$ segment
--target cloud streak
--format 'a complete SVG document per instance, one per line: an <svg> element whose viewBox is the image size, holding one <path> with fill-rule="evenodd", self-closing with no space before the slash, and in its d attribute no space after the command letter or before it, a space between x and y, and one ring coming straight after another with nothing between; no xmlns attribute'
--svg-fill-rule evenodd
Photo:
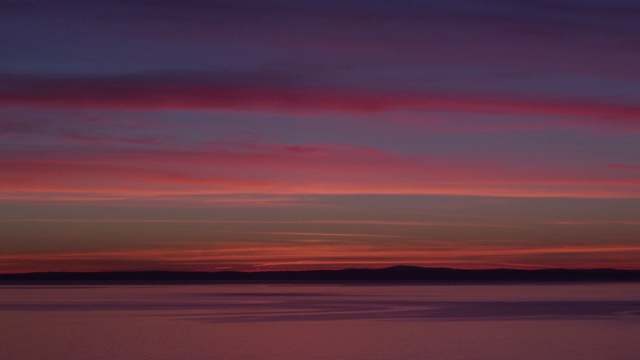
<svg viewBox="0 0 640 360"><path fill-rule="evenodd" d="M605 176L600 170L582 166L553 165L543 172L490 161L479 162L462 158L403 155L372 148L327 144L290 145L286 144L235 143L229 144L217 143L190 150L156 149L123 149L103 148L85 149L81 154L71 148L44 152L34 151L5 152L0 158L2 193L5 200L21 194L41 194L44 200L47 193L85 194L89 196L104 194L133 198L140 197L156 198L169 195L258 193L271 194L442 194L512 196L623 197L640 197L637 186L638 174L634 172L618 177L619 170L613 167Z"/></svg>
<svg viewBox="0 0 640 360"><path fill-rule="evenodd" d="M640 115L640 106L636 104L615 103L590 99L551 99L494 94L452 93L387 92L338 88L329 88L280 84L228 84L204 81L194 81L190 77L169 79L162 76L134 76L83 78L42 78L11 76L0 76L0 104L11 107L28 107L128 109L160 110L165 109L199 109L241 111L258 111L326 113L341 112L366 114L398 110L438 110L468 113L561 115L597 118L605 117L604 122L634 122Z"/></svg>
<svg viewBox="0 0 640 360"><path fill-rule="evenodd" d="M544 255L560 256L568 261L575 255L585 255L592 261L583 263L582 267L598 266L598 256L614 257L621 261L620 268L638 268L638 264L630 261L630 256L640 253L640 246L634 245L598 246L516 247L509 248L485 247L423 247L394 249L384 245L303 243L289 244L273 244L244 244L240 246L221 246L213 248L186 249L182 248L100 251L16 254L0 254L0 263L4 264L4 268L12 268L18 271L40 271L54 265L61 271L86 271L89 263L114 269L118 269L119 264L137 264L141 269L158 264L165 264L165 269L192 269L202 267L206 269L212 269L218 266L229 266L233 269L256 270L302 268L306 267L338 269L348 264L375 265L379 267L396 264L407 264L427 266L441 265L458 266L462 263L464 268L478 268L495 267L506 262L516 263L532 256L542 256L542 262L529 264L528 268L545 267Z"/></svg>

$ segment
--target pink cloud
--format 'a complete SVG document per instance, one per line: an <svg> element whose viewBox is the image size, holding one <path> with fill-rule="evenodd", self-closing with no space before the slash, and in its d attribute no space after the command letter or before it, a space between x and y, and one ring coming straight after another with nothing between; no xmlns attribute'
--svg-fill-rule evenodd
<svg viewBox="0 0 640 360"><path fill-rule="evenodd" d="M171 195L260 193L265 194L422 194L512 196L617 197L640 197L636 177L617 177L616 172L602 173L600 169L576 164L546 164L544 169L513 165L506 161L502 162L452 157L421 156L397 154L372 148L327 144L294 145L250 143L214 143L189 150L93 148L81 152L65 150L6 152L0 156L0 181L3 198L9 199L21 194L79 194L86 194L89 199L98 196L144 197L157 198Z"/></svg>
<svg viewBox="0 0 640 360"><path fill-rule="evenodd" d="M340 112L365 114L397 110L442 110L469 113L568 115L602 119L604 123L633 122L640 116L640 105L600 101L592 99L563 99L465 92L453 93L428 93L404 91L382 91L327 87L274 84L224 84L213 80L197 82L190 79L135 76L112 78L39 78L4 76L1 79L4 85L0 89L0 104L12 107L95 108L106 109L206 109L213 110L329 113Z"/></svg>

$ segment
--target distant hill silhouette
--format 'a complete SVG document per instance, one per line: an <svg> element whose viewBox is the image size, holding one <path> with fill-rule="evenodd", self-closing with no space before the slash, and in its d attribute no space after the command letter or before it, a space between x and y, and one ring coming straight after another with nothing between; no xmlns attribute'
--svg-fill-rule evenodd
<svg viewBox="0 0 640 360"><path fill-rule="evenodd" d="M211 283L215 282L234 283L269 282L342 283L414 283L437 284L464 283L526 283L549 282L640 282L640 270L600 269L553 269L531 270L507 269L470 270L444 268L428 268L409 266L394 266L380 269L365 269L321 270L245 272L230 271L208 272L141 271L97 272L47 272L12 274L0 274L0 283L57 283L61 282L90 283Z"/></svg>

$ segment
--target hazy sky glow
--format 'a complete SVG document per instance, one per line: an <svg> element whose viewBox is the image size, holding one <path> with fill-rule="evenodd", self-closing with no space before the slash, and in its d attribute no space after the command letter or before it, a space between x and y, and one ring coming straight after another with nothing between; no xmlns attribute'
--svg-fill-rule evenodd
<svg viewBox="0 0 640 360"><path fill-rule="evenodd" d="M0 272L131 270L248 270L377 267L399 264L467 268L615 267L640 269L640 3L625 0L453 1L147 0L1 0L0 11Z"/></svg>

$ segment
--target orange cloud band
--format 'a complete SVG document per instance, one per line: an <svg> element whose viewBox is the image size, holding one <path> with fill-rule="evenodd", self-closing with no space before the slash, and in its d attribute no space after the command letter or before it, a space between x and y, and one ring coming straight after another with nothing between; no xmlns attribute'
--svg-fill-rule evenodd
<svg viewBox="0 0 640 360"><path fill-rule="evenodd" d="M318 268L338 268L361 264L366 264L378 267L395 264L407 264L427 266L448 266L466 268L494 268L508 264L512 267L527 268L550 267L545 257L553 256L553 265L574 264L573 259L580 259L578 267L590 267L606 265L624 268L640 268L637 262L632 261L640 254L640 245L592 246L520 247L474 247L456 246L434 247L392 247L368 244L337 244L312 242L295 244L246 244L242 246L227 244L212 248L183 249L177 248L102 251L13 254L0 255L0 269L5 272L41 271L45 269L60 271L72 271L119 270L122 264L134 264L143 270L147 265L156 270L159 264L165 269L200 270L215 270L219 265L243 270L278 269L302 269L311 266Z"/></svg>

